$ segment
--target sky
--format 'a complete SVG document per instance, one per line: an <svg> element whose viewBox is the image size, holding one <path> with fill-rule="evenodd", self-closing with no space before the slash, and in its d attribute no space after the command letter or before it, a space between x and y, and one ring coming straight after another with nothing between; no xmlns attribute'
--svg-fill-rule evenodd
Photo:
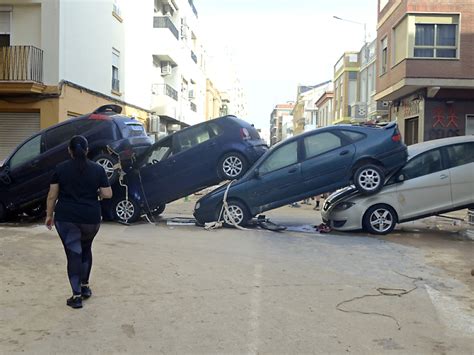
<svg viewBox="0 0 474 355"><path fill-rule="evenodd" d="M297 84L310 85L333 79L333 67L344 51L358 51L364 43L364 25L334 19L333 16L367 24L368 39L374 39L376 34L377 0L198 0L194 0L199 16L199 22L205 46L218 51L227 47L232 55L246 95L248 117L241 117L259 128L268 129L271 112L276 104L296 100Z"/></svg>

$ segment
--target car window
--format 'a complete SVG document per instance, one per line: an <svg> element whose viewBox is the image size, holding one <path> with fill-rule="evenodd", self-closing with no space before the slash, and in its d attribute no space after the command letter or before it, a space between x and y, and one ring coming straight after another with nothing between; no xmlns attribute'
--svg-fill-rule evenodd
<svg viewBox="0 0 474 355"><path fill-rule="evenodd" d="M65 124L55 128L51 129L45 133L45 139L46 149L48 150L69 141L77 133L73 124L69 123L70 124Z"/></svg>
<svg viewBox="0 0 474 355"><path fill-rule="evenodd" d="M365 138L366 137L364 134L357 132L345 130L341 130L343 131L339 131L343 134L352 142L356 142Z"/></svg>
<svg viewBox="0 0 474 355"><path fill-rule="evenodd" d="M304 140L305 153L306 158L310 158L324 153L334 149L342 146L341 138L332 133L326 132L305 137Z"/></svg>
<svg viewBox="0 0 474 355"><path fill-rule="evenodd" d="M465 164L474 163L474 143L466 143L464 144L459 144L447 147L447 150L450 162L450 166L453 167L460 166Z"/></svg>
<svg viewBox="0 0 474 355"><path fill-rule="evenodd" d="M161 161L167 158L171 155L172 142L171 138L167 139L158 145L154 147L148 159L148 163L151 164Z"/></svg>
<svg viewBox="0 0 474 355"><path fill-rule="evenodd" d="M208 124L212 132L215 136L217 136L223 133L223 130L217 123L213 122L208 123Z"/></svg>
<svg viewBox="0 0 474 355"><path fill-rule="evenodd" d="M206 126L207 125L201 125L196 127L193 127L182 132L177 133L175 136L177 141L175 149L176 153L181 152L187 150L204 142L210 139L210 134Z"/></svg>
<svg viewBox="0 0 474 355"><path fill-rule="evenodd" d="M296 163L298 162L297 147L297 141L294 141L279 148L274 151L263 163L260 167L260 173L264 174L265 173L271 172Z"/></svg>
<svg viewBox="0 0 474 355"><path fill-rule="evenodd" d="M40 155L41 151L41 135L38 135L26 143L14 154L10 160L10 169L14 169L19 166L27 162L32 160L36 157Z"/></svg>
<svg viewBox="0 0 474 355"><path fill-rule="evenodd" d="M98 126L103 122L95 120L82 119L74 122L75 134L80 135L84 135L85 133Z"/></svg>
<svg viewBox="0 0 474 355"><path fill-rule="evenodd" d="M430 174L438 171L443 170L440 150L436 149L422 154L413 158L413 159L408 162L402 170L403 175L405 176L405 180L411 179Z"/></svg>

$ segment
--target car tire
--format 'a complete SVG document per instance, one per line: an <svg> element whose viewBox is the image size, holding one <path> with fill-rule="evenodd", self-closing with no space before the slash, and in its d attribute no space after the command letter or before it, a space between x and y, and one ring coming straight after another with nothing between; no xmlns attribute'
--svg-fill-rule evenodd
<svg viewBox="0 0 474 355"><path fill-rule="evenodd" d="M118 221L130 223L136 222L140 216L141 209L138 203L134 199L130 198L128 199L122 198L115 201L112 206L112 214L114 219Z"/></svg>
<svg viewBox="0 0 474 355"><path fill-rule="evenodd" d="M353 180L354 184L359 191L365 195L369 195L374 194L380 191L384 185L385 179L385 175L383 171L379 166L372 164L360 166L354 173Z"/></svg>
<svg viewBox="0 0 474 355"><path fill-rule="evenodd" d="M163 204L159 206L158 207L151 211L151 214L156 217L160 215L164 212L166 206L167 205Z"/></svg>
<svg viewBox="0 0 474 355"><path fill-rule="evenodd" d="M119 170L113 167L118 163L118 159L115 157L111 155L107 154L100 154L96 156L92 159L92 160L103 167L105 171L110 184L114 184L118 179L119 175Z"/></svg>
<svg viewBox="0 0 474 355"><path fill-rule="evenodd" d="M394 209L388 205L383 204L379 204L373 206L368 209L364 215L363 220L363 226L366 231L372 234L385 235L392 232L396 225L398 220L397 215Z"/></svg>
<svg viewBox="0 0 474 355"><path fill-rule="evenodd" d="M223 155L219 161L218 166L218 171L220 179L229 180L233 180L238 179L244 175L248 168L248 164L247 161L243 155L237 152L230 152Z"/></svg>
<svg viewBox="0 0 474 355"><path fill-rule="evenodd" d="M232 215L236 224L240 226L244 226L247 225L251 217L246 206L242 202L235 200L231 200L227 202L228 210ZM228 215L226 210L224 209L222 213L221 219L226 227L235 227ZM219 216L221 211L222 206L221 204L216 214Z"/></svg>

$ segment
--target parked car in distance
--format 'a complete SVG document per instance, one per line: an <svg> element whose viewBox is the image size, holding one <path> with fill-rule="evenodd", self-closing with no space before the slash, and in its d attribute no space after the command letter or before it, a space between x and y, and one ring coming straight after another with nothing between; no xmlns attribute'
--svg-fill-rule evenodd
<svg viewBox="0 0 474 355"><path fill-rule="evenodd" d="M239 180L228 189L227 203L236 223L243 225L252 217L262 212L340 188L354 182L364 194L376 193L383 185L386 175L405 164L407 155L406 148L402 141L396 124L392 123L384 127L341 125L320 128L288 139L274 146ZM226 186L222 186L203 197L196 203L194 215L200 224L218 220L220 213ZM229 224L229 215L223 213L224 221Z"/></svg>
<svg viewBox="0 0 474 355"><path fill-rule="evenodd" d="M379 193L368 197L359 195L353 186L334 193L327 199L323 207L322 214L323 221L335 229L344 231L349 230L359 230L363 229L374 234L388 234L395 228L396 224L429 216L470 207L474 208L474 136L464 136L436 140L416 144L408 147L409 158L407 164L398 171L387 183Z"/></svg>
<svg viewBox="0 0 474 355"><path fill-rule="evenodd" d="M253 163L268 150L266 143L261 139L256 129L248 123L234 116L229 115L201 123L176 132L156 142L136 163L133 170L128 172L124 180L128 190L128 199L124 186L114 185L114 198L106 208L108 217L118 220L133 222L137 220L142 213L152 213L156 215L162 213L167 203L189 195L202 189L217 184L223 180L236 179L242 176Z"/></svg>
<svg viewBox="0 0 474 355"><path fill-rule="evenodd" d="M134 155L138 156L151 146L152 142L146 134L144 127L139 121L126 116L120 115L121 107L116 105L106 105L99 108L92 113L65 121L45 129L34 135L18 146L5 161L0 168L0 220L5 220L8 215L25 212L30 215L41 214L44 210L45 201L49 188L50 180L56 166L60 163L70 158L67 148L70 139L75 135L83 135L89 140L89 158L103 166L109 179L113 183L116 179L118 174L114 166L118 161L118 157L114 154L110 154L107 147L111 148L119 155L123 162L131 161Z"/></svg>

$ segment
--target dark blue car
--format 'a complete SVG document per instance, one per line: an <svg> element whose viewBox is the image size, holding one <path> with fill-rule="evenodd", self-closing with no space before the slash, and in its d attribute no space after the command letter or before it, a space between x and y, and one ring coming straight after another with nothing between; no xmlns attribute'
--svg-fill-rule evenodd
<svg viewBox="0 0 474 355"><path fill-rule="evenodd" d="M134 169L128 172L125 176L122 185L118 184L113 186L114 198L105 208L109 218L130 222L134 222L144 213L151 213L157 215L163 212L166 204L218 183L224 180L237 179L241 177L255 161L269 149L253 126L248 123L233 116L224 116L183 129L156 142L137 162Z"/></svg>
<svg viewBox="0 0 474 355"><path fill-rule="evenodd" d="M370 194L378 192L383 186L386 176L405 164L407 157L407 149L401 138L396 123L390 123L384 127L340 125L321 128L293 137L274 146L239 180L232 183L227 194L228 210L221 213L226 224L232 224L229 213L237 224L243 225L257 214L310 197L335 190L352 183L363 193ZM218 220L222 209L224 195L228 186L222 186L202 198L196 203L194 215L200 224Z"/></svg>

